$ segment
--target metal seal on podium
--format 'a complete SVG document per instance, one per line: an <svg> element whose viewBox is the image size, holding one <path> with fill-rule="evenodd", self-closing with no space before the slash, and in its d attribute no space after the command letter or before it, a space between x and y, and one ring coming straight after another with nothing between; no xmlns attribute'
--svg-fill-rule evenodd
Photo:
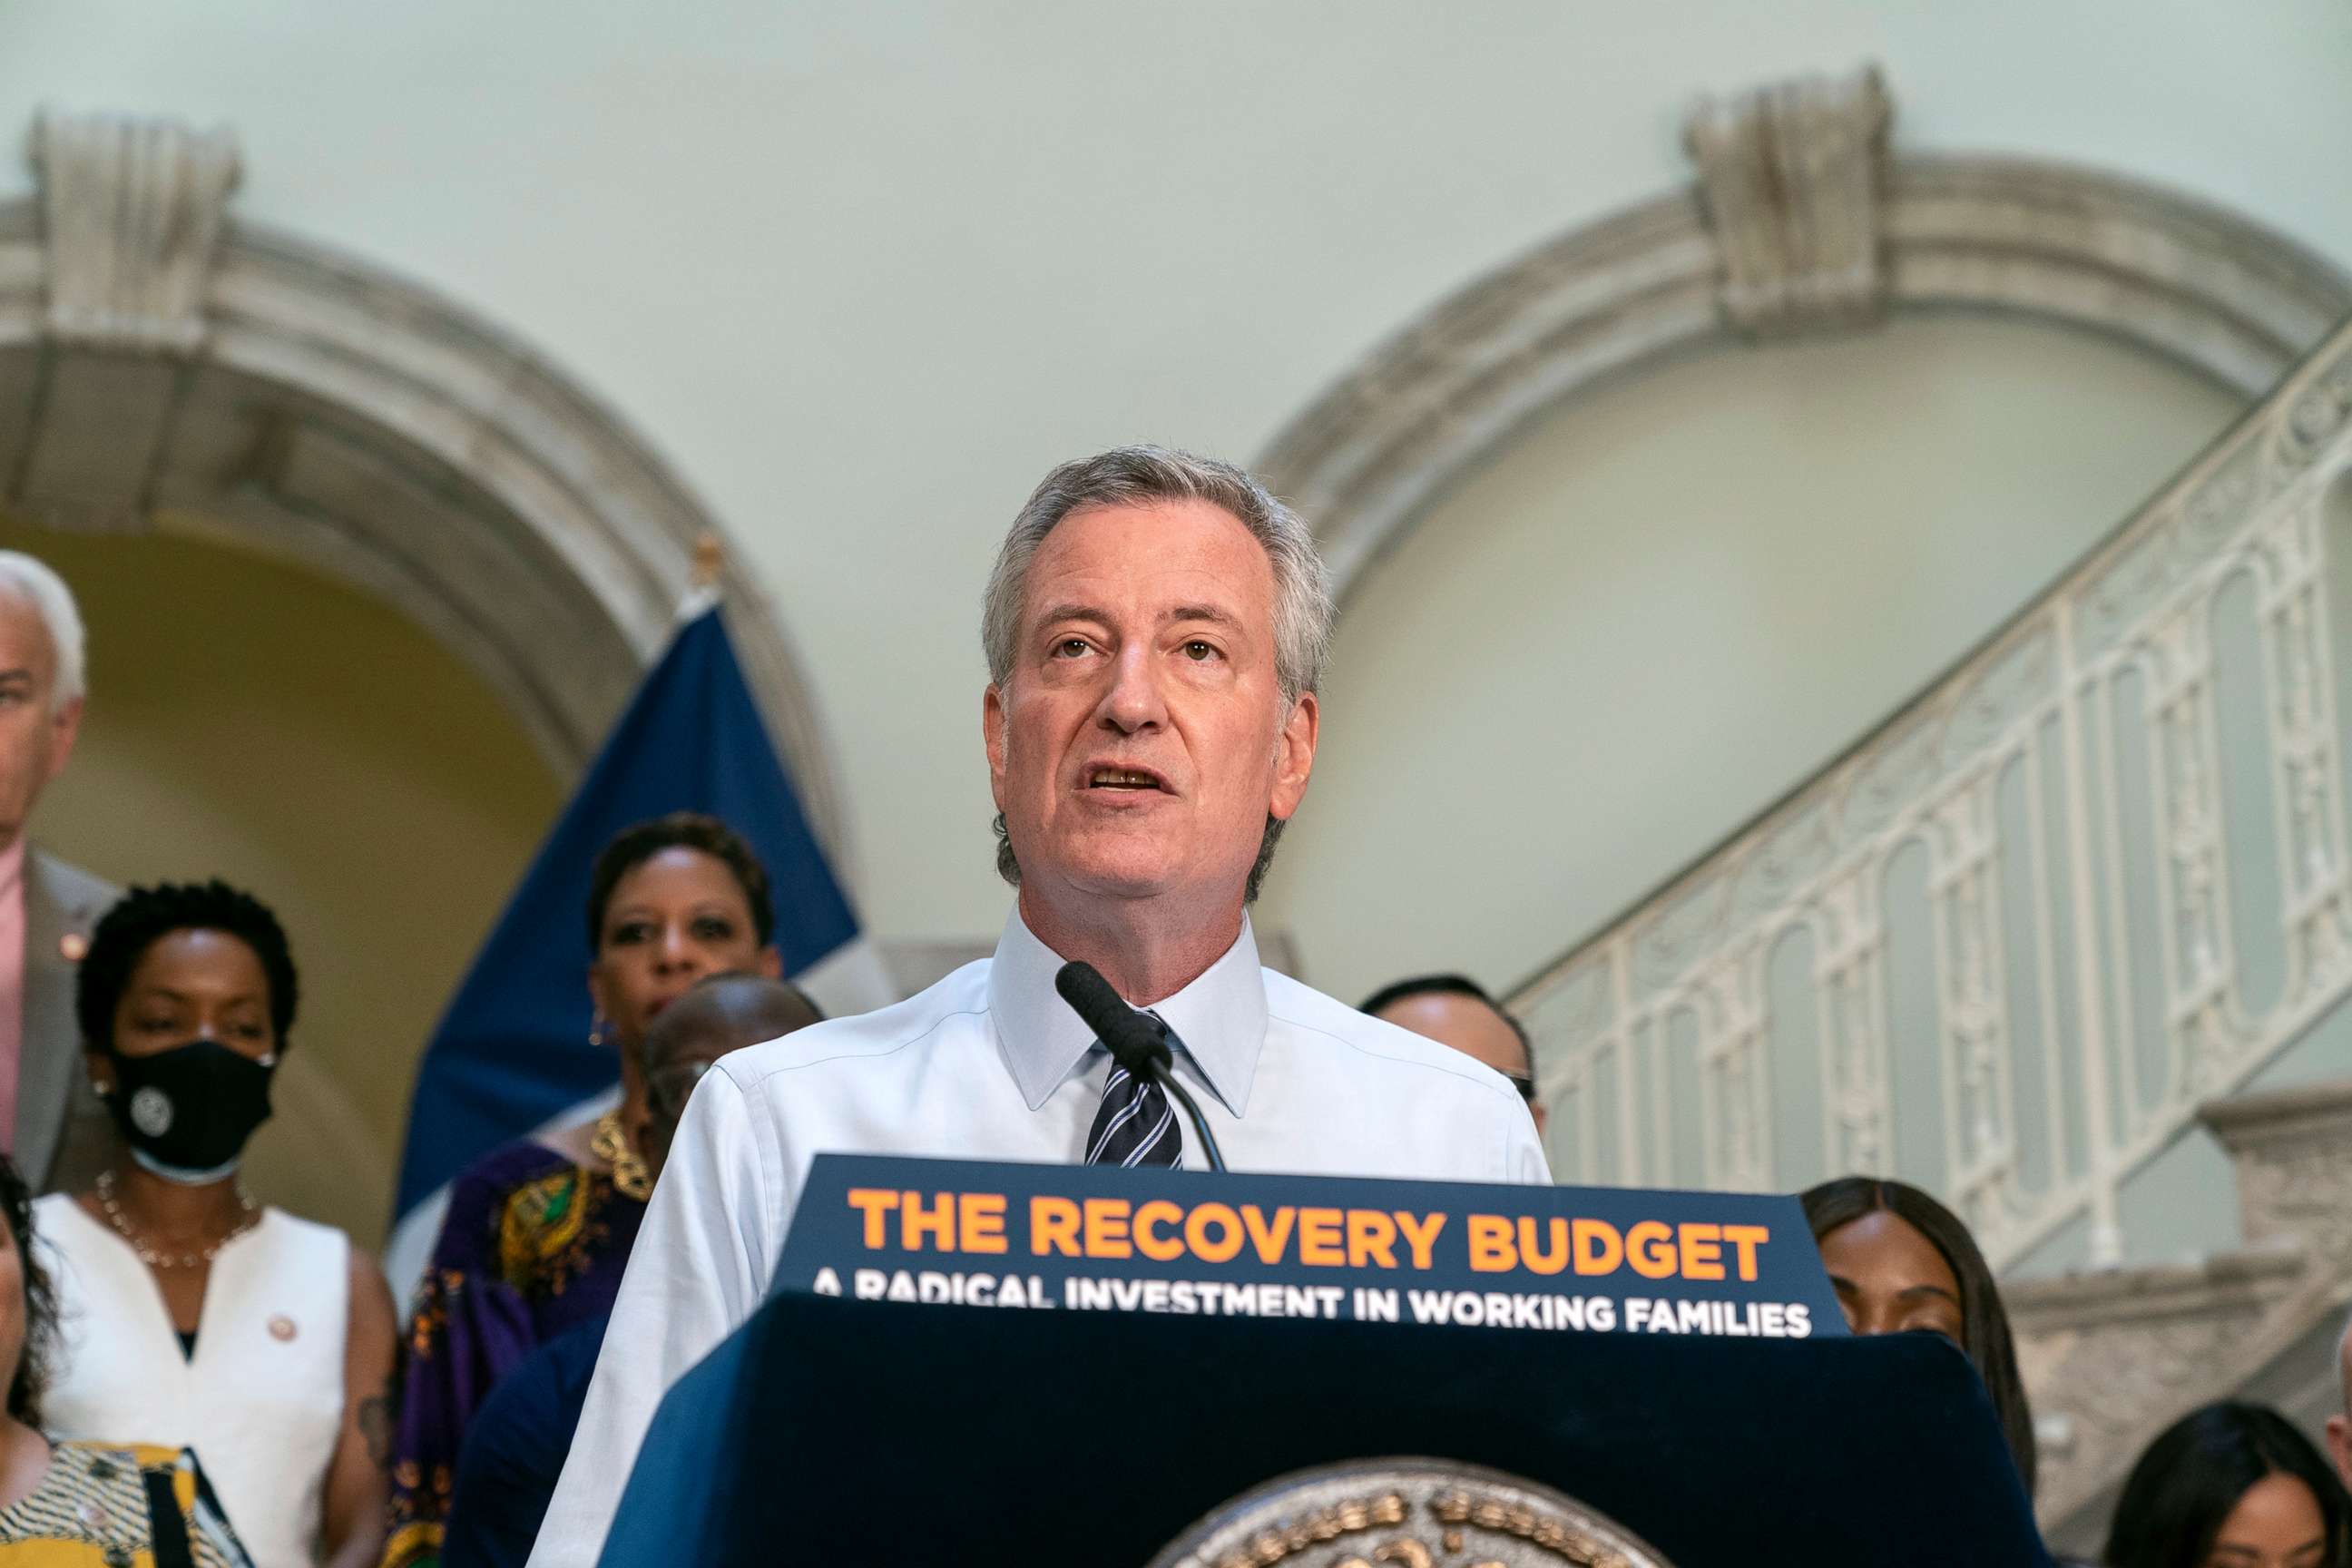
<svg viewBox="0 0 2352 1568"><path fill-rule="evenodd" d="M1356 1461L1304 1470L1272 1480L1213 1510L1152 1561L1150 1568L1673 1568L1664 1556L1610 1518L1549 1488L1497 1470L1437 1458L1398 1458Z"/></svg>

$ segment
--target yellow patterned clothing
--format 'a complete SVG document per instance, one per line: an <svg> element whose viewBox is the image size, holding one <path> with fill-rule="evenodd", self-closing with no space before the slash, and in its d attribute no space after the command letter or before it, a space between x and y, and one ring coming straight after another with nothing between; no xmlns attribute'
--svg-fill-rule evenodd
<svg viewBox="0 0 2352 1568"><path fill-rule="evenodd" d="M617 1192L609 1174L588 1169L535 1142L518 1140L483 1157L453 1182L447 1212L408 1326L403 1401L393 1454L391 1517L383 1568L420 1568L437 1562L460 1443L474 1413L499 1380L547 1340L610 1313L646 1205Z"/></svg>
<svg viewBox="0 0 2352 1568"><path fill-rule="evenodd" d="M54 1443L50 1466L32 1493L0 1511L0 1568L250 1568L250 1561L223 1516L191 1452L163 1447L89 1442Z"/></svg>

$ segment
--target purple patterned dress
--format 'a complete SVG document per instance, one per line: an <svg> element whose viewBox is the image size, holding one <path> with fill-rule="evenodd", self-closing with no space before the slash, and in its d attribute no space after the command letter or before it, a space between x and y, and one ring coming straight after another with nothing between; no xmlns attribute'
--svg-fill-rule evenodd
<svg viewBox="0 0 2352 1568"><path fill-rule="evenodd" d="M497 1148L467 1168L453 1184L448 1209L408 1326L403 1401L393 1455L390 1531L382 1561L385 1568L417 1568L438 1562L455 1464L466 1426L497 1381L545 1341L610 1312L645 1212L645 1204L617 1193L611 1180L533 1141L517 1141Z"/></svg>

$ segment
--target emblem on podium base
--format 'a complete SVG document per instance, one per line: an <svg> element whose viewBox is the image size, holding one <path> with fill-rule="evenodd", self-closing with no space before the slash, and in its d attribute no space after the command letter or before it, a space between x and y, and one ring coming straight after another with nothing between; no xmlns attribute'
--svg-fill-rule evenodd
<svg viewBox="0 0 2352 1568"><path fill-rule="evenodd" d="M1358 1461L1306 1470L1271 1481L1215 1509L1154 1559L1150 1568L1673 1568L1666 1559L1617 1522L1555 1490L1502 1472L1443 1459L1401 1458Z"/></svg>

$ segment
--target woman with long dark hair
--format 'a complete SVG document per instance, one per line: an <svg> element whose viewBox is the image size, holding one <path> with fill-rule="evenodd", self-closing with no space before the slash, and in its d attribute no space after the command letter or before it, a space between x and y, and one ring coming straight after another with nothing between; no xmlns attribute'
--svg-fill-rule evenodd
<svg viewBox="0 0 2352 1568"><path fill-rule="evenodd" d="M1963 1221L1926 1192L1898 1181L1851 1175L1821 1184L1801 1194L1801 1201L1850 1328L1859 1335L1922 1330L1945 1335L1966 1354L1985 1384L2030 1500L2035 1489L2037 1460L2032 1414L2018 1366L2011 1330L1991 1270Z"/></svg>
<svg viewBox="0 0 2352 1568"><path fill-rule="evenodd" d="M2347 1527L2352 1501L2316 1446L2278 1414L2262 1405L2222 1401L2194 1410L2156 1438L2135 1465L2120 1495L2102 1562L2113 1568L2346 1568L2352 1559Z"/></svg>

